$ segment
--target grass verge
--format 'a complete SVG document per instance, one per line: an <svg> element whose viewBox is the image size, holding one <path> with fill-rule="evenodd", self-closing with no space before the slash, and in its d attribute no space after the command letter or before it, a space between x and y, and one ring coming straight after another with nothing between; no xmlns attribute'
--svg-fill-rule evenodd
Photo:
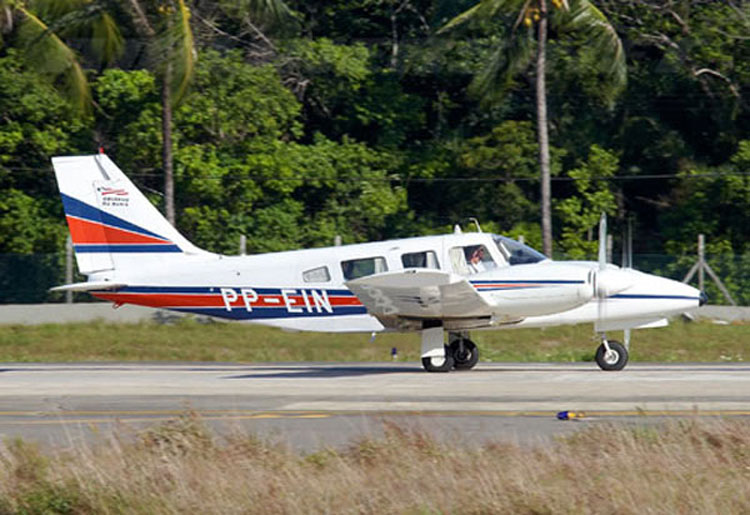
<svg viewBox="0 0 750 515"><path fill-rule="evenodd" d="M440 443L425 433L388 424L382 438L356 440L343 449L324 449L312 454L299 454L282 445L245 435L217 441L195 416L188 414L177 420L145 431L134 441L115 437L104 443L46 454L25 441L13 440L0 445L0 513L15 513L487 513L745 513L750 511L750 426L744 421L692 419L645 427L595 426L543 447L524 448L504 443L491 443L476 447Z"/></svg>
<svg viewBox="0 0 750 515"><path fill-rule="evenodd" d="M187 318L172 324L151 323L119 325L103 323L69 324L54 324L34 326L8 325L0 327L0 362L139 361L213 361L236 362L319 361L386 361L391 359L391 348L397 348L399 361L419 361L420 342L418 334L380 334L372 343L368 334L290 333L271 328L228 323L201 323ZM670 327L632 332L631 361L690 362L742 361L750 354L750 324L716 325L706 322L687 323L677 320ZM472 337L478 344L482 361L549 361L553 362L592 361L597 344L591 325L545 328L472 332Z"/></svg>

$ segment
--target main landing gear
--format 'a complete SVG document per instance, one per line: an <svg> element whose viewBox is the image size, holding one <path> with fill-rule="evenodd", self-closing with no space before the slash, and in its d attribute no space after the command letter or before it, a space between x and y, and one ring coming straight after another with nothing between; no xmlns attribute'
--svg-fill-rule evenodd
<svg viewBox="0 0 750 515"><path fill-rule="evenodd" d="M452 370L469 370L477 364L479 357L479 353L475 343L468 338L468 333L463 332L457 333L449 332L449 345L443 344L443 331L441 326L422 330L422 360L423 368L429 372L448 372Z"/></svg>
<svg viewBox="0 0 750 515"><path fill-rule="evenodd" d="M595 360L601 369L607 371L617 371L621 370L626 366L629 357L627 347L616 341L606 339L606 335L602 332L601 337L602 343L597 349L595 356Z"/></svg>

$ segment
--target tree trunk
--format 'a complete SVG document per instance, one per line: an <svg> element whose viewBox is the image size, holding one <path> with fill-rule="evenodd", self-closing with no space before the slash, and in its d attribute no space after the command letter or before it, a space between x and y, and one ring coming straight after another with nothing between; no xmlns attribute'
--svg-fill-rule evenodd
<svg viewBox="0 0 750 515"><path fill-rule="evenodd" d="M538 26L538 38L536 70L537 129L539 152L539 161L541 172L541 208L543 253L548 257L552 257L551 195L550 174L550 161L546 93L546 81L545 74L546 60L547 16L547 6L545 0L540 0L539 4L540 10L540 18Z"/></svg>
<svg viewBox="0 0 750 515"><path fill-rule="evenodd" d="M162 79L162 93L161 97L162 105L162 128L163 150L162 154L164 178L165 217L175 227L174 185L172 141L172 116L171 93L170 86L172 69L171 64L167 62L164 69L164 75Z"/></svg>

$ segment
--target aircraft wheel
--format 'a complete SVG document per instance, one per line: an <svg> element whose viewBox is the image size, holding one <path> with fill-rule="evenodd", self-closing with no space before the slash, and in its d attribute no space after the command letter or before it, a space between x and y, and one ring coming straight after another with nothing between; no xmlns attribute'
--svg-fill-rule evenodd
<svg viewBox="0 0 750 515"><path fill-rule="evenodd" d="M450 350L446 345L445 350L445 356L441 357L427 357L422 359L423 368L429 372L448 372L454 367L454 359Z"/></svg>
<svg viewBox="0 0 750 515"><path fill-rule="evenodd" d="M479 353L475 344L470 339L463 339L463 350L461 350L460 342L457 340L450 344L449 351L454 360L454 366L456 370L468 370L472 368L477 364L479 357Z"/></svg>
<svg viewBox="0 0 750 515"><path fill-rule="evenodd" d="M603 344L598 347L595 358L597 363L602 370L609 371L618 371L624 368L628 361L628 352L625 347L618 342L614 341L607 341L611 351L607 352L606 348Z"/></svg>

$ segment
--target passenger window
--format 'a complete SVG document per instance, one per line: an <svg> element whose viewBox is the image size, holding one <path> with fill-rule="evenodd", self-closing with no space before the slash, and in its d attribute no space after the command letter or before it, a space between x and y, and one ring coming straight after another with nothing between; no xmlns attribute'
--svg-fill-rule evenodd
<svg viewBox="0 0 750 515"><path fill-rule="evenodd" d="M344 261L341 264L343 275L346 280L354 279L387 271L387 267L385 259L382 257L374 257L372 258L367 258Z"/></svg>
<svg viewBox="0 0 750 515"><path fill-rule="evenodd" d="M401 260L404 268L421 268L440 269L439 264L435 252L431 251L424 251L426 252L408 253L402 255Z"/></svg>
<svg viewBox="0 0 750 515"><path fill-rule="evenodd" d="M331 280L329 272L327 266L323 266L312 269L303 272L303 281L307 283L322 282L327 282Z"/></svg>
<svg viewBox="0 0 750 515"><path fill-rule="evenodd" d="M490 270L496 268L496 264L487 249L484 245L471 245L463 247L457 247L450 250L451 263L455 272L464 275L470 275Z"/></svg>

